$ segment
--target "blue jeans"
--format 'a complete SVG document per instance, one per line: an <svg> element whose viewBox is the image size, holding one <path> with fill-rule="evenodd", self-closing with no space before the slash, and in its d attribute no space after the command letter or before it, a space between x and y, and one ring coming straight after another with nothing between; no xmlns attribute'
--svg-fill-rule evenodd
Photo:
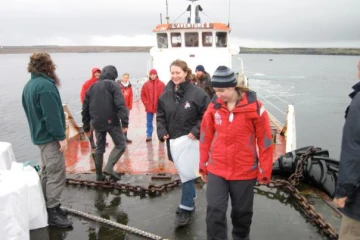
<svg viewBox="0 0 360 240"><path fill-rule="evenodd" d="M147 129L146 131L147 137L152 137L153 129L153 121L154 113L150 113L148 112L146 113L147 121Z"/></svg>
<svg viewBox="0 0 360 240"><path fill-rule="evenodd" d="M195 186L195 180L191 180L184 183L182 183L182 195L180 205L179 207L182 209L189 211L193 211L194 209L194 198L196 197Z"/></svg>

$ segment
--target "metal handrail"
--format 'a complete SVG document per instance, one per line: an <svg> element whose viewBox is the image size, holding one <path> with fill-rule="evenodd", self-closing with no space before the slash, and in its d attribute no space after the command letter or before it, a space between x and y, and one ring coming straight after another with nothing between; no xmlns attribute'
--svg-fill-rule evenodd
<svg viewBox="0 0 360 240"><path fill-rule="evenodd" d="M147 75L152 67L151 66L151 65L153 62L153 58L151 57L147 62L147 69L146 73Z"/></svg>
<svg viewBox="0 0 360 240"><path fill-rule="evenodd" d="M243 60L239 57L236 58L239 60L240 60L241 68L241 74L245 74L244 73Z"/></svg>
<svg viewBox="0 0 360 240"><path fill-rule="evenodd" d="M260 95L259 96L259 97L266 101L266 102L272 106L281 113L285 115L288 114L277 107L277 106L272 103L266 98Z"/></svg>
<svg viewBox="0 0 360 240"><path fill-rule="evenodd" d="M271 96L276 98L288 105L292 103L290 103L288 102L278 96L275 95L266 90L262 90L264 91L269 95L267 96ZM262 96L265 98L267 97Z"/></svg>

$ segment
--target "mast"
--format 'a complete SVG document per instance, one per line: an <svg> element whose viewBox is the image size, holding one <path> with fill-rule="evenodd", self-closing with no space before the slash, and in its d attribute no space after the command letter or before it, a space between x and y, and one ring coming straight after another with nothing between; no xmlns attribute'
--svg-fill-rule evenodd
<svg viewBox="0 0 360 240"><path fill-rule="evenodd" d="M200 0L186 0L188 1L192 2L191 3L188 8L188 11L190 11L190 18L188 19L188 23L195 24L193 23L198 23L200 22L200 18L198 17L199 13L198 14L199 9L201 12L202 10L200 6L195 3Z"/></svg>
<svg viewBox="0 0 360 240"><path fill-rule="evenodd" d="M168 13L168 1L166 0L166 23L169 24L169 18L170 20Z"/></svg>

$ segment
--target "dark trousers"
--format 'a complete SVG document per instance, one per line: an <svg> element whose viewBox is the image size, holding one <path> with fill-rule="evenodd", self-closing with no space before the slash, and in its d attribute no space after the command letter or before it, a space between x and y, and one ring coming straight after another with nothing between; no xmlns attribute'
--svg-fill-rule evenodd
<svg viewBox="0 0 360 240"><path fill-rule="evenodd" d="M93 127L90 127L90 137L89 138L91 146L92 147L96 146L94 140L94 134L95 136Z"/></svg>
<svg viewBox="0 0 360 240"><path fill-rule="evenodd" d="M226 212L227 212L229 196L231 200L231 216L233 228L232 232L233 240L249 240L250 226L252 221L254 193L254 186L256 182L256 179L250 180L225 180L224 178L208 173L208 180L206 192L207 204L208 202L206 218L207 230L207 240L228 240L227 231L227 221Z"/></svg>
<svg viewBox="0 0 360 240"><path fill-rule="evenodd" d="M108 131L97 131L95 128L97 144L96 147L95 154L102 154L105 152L106 142L106 135L108 132L112 139L114 144L114 148L121 149L125 149L126 142L125 141L125 137L122 131L122 130L121 126L113 126L106 130Z"/></svg>

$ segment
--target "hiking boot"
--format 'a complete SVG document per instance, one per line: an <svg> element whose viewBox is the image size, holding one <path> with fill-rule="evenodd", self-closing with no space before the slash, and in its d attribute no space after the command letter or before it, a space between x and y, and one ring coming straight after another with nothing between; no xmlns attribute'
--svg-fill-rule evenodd
<svg viewBox="0 0 360 240"><path fill-rule="evenodd" d="M120 175L115 172L112 173L112 174L105 172L104 171L104 175L108 176L109 177L107 181L112 182L116 182L121 180L121 175ZM105 182L106 178L106 176L104 180Z"/></svg>
<svg viewBox="0 0 360 240"><path fill-rule="evenodd" d="M72 226L73 222L69 219L67 217L60 208L60 206L56 206L58 207L51 208L47 208L48 216L48 222L49 226L60 227L64 228Z"/></svg>
<svg viewBox="0 0 360 240"><path fill-rule="evenodd" d="M179 207L177 207L176 212L176 214L178 214L182 211L184 210ZM194 207L193 211L188 211L191 213L195 211L195 204Z"/></svg>
<svg viewBox="0 0 360 240"><path fill-rule="evenodd" d="M146 142L151 142L152 141L152 137L150 136L149 135L146 139Z"/></svg>
<svg viewBox="0 0 360 240"><path fill-rule="evenodd" d="M181 212L181 208L179 207L177 207L176 212L176 214L179 214Z"/></svg>
<svg viewBox="0 0 360 240"><path fill-rule="evenodd" d="M102 173L103 159L103 154L92 154L95 165L96 171L96 181L104 181L105 179L105 175L104 177Z"/></svg>
<svg viewBox="0 0 360 240"><path fill-rule="evenodd" d="M58 208L60 213L66 217L70 214L69 213L61 208L61 206L60 204Z"/></svg>
<svg viewBox="0 0 360 240"><path fill-rule="evenodd" d="M176 228L185 226L186 225L189 223L190 216L190 212L185 210L181 209L179 213L179 214L176 215L175 222L175 226Z"/></svg>
<svg viewBox="0 0 360 240"><path fill-rule="evenodd" d="M132 140L128 139L127 135L127 131L124 135L125 135L126 143L127 143L131 144L132 142Z"/></svg>
<svg viewBox="0 0 360 240"><path fill-rule="evenodd" d="M121 176L115 173L113 169L114 165L117 163L121 156L124 152L124 149L113 148L113 149L110 154L109 157L108 161L104 169L104 174L110 176L110 180L114 180L116 181L121 180Z"/></svg>

